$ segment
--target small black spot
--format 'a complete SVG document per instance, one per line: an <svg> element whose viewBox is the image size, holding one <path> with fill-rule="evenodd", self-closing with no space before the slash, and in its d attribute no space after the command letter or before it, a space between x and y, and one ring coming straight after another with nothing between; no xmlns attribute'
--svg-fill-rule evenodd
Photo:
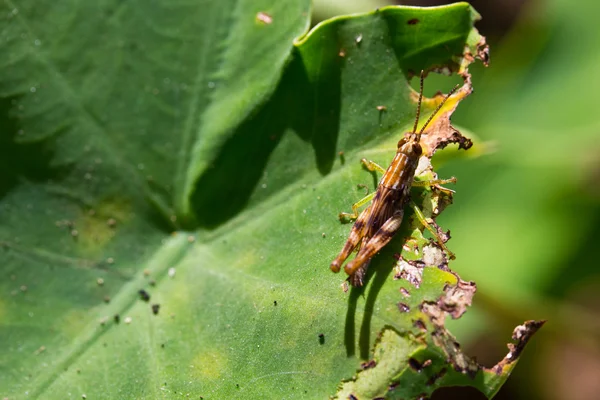
<svg viewBox="0 0 600 400"><path fill-rule="evenodd" d="M351 393L348 397L349 400L358 400L357 397L352 394Z"/></svg>
<svg viewBox="0 0 600 400"><path fill-rule="evenodd" d="M415 18L408 20L407 23L409 25L415 25L419 23L420 22L419 19Z"/></svg>
<svg viewBox="0 0 600 400"><path fill-rule="evenodd" d="M154 315L158 315L160 307L160 304L154 304L152 306L151 305L152 311Z"/></svg>
<svg viewBox="0 0 600 400"><path fill-rule="evenodd" d="M322 346L325 342L325 335L322 333L321 332L318 336L319 340L319 342Z"/></svg>
<svg viewBox="0 0 600 400"><path fill-rule="evenodd" d="M163 344L165 343L161 344L161 348L165 348L165 344Z"/></svg>
<svg viewBox="0 0 600 400"><path fill-rule="evenodd" d="M427 329L424 322L420 319L418 319L414 321L413 326L414 326L422 331L426 331Z"/></svg>
<svg viewBox="0 0 600 400"><path fill-rule="evenodd" d="M153 279L152 278L149 282L150 286L154 286L153 287L156 285L156 281Z"/></svg>
<svg viewBox="0 0 600 400"><path fill-rule="evenodd" d="M408 312L410 311L410 307L406 303L400 302L398 304L398 308L400 311L401 312Z"/></svg>
<svg viewBox="0 0 600 400"><path fill-rule="evenodd" d="M375 367L377 364L375 360L369 360L369 361L362 363L361 364L361 369L365 370L368 369Z"/></svg>
<svg viewBox="0 0 600 400"><path fill-rule="evenodd" d="M421 363L417 360L416 359L411 357L410 359L409 357L408 363L411 368L417 372L421 372L423 367Z"/></svg>
<svg viewBox="0 0 600 400"><path fill-rule="evenodd" d="M278 306L276 305L278 304L276 300L273 302L274 306Z"/></svg>
<svg viewBox="0 0 600 400"><path fill-rule="evenodd" d="M113 318L114 318L114 322L118 324L119 322L120 324L120 316L119 314L115 314Z"/></svg>
<svg viewBox="0 0 600 400"><path fill-rule="evenodd" d="M240 388L239 384L236 384L236 388L240 389L238 388Z"/></svg>
<svg viewBox="0 0 600 400"><path fill-rule="evenodd" d="M142 289L138 292L142 301L148 302L150 299L150 294L143 289Z"/></svg>
<svg viewBox="0 0 600 400"><path fill-rule="evenodd" d="M427 386L431 386L435 384L437 380L441 378L446 374L447 370L446 368L442 368L439 372L431 376L429 380L426 383Z"/></svg>

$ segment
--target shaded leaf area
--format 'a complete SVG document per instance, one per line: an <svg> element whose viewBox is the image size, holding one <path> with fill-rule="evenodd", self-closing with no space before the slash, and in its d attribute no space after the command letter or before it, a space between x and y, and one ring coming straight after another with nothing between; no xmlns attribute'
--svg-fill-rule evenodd
<svg viewBox="0 0 600 400"><path fill-rule="evenodd" d="M341 17L320 25L317 29L297 41L291 61L273 98L252 117L243 123L217 154L211 169L200 177L192 198L200 226L215 226L237 214L245 206L260 201L294 181L306 171L307 164L315 162L321 174L330 173L338 157L338 152L352 150L390 132L396 132L414 118L414 104L408 101L412 92L406 82L415 72L442 67L447 71L459 72L476 54L479 35L471 32L473 21L479 16L465 3L432 10L412 8L386 8L364 15ZM292 130L299 140L290 145L280 142L282 135ZM235 184L222 184L232 176L236 177ZM219 200L224 196L230 200L225 203ZM272 167L264 167L270 159ZM377 106L384 106L385 111L378 110ZM277 145L278 152L271 154Z"/></svg>
<svg viewBox="0 0 600 400"><path fill-rule="evenodd" d="M0 244L2 271L0 306L0 390L10 398L63 398L85 394L90 398L173 398L188 394L208 398L281 398L320 397L334 393L337 384L354 373L358 356L366 358L377 334L385 326L404 329L397 310L398 286L390 284L394 253L403 245L400 236L373 261L370 285L347 296L339 289L340 279L326 268L347 235L348 227L339 224L335 215L360 197L355 183L372 183L357 161L366 156L386 166L401 134L411 124L415 114L414 94L406 81L414 70L443 67L462 74L480 39L472 27L476 13L465 3L429 10L389 8L371 14L328 21L292 46L307 26L307 1L251 2L155 2L151 4L111 2L1 3L0 24L4 54L0 84L1 105ZM440 99L431 99L425 103L427 115ZM345 163L335 156L343 150Z"/></svg>

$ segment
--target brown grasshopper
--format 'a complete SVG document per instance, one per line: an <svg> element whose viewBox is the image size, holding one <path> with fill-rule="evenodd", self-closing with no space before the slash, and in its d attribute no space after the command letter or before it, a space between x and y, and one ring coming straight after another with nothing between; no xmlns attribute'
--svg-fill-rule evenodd
<svg viewBox="0 0 600 400"><path fill-rule="evenodd" d="M349 276L350 283L354 286L362 286L364 277L371 259L378 252L389 242L400 227L403 219L405 206L410 203L417 217L434 236L443 249L447 251L451 259L455 258L425 218L418 206L411 199L410 192L412 186L421 185L429 186L455 182L455 178L444 180L433 180L425 182L414 182L414 176L422 150L420 143L421 136L428 125L447 100L458 88L458 85L446 96L417 134L417 128L421 110L424 74L421 72L420 91L415 122L412 132L408 132L398 143L396 155L387 170L375 163L366 159L361 160L362 164L370 171L378 171L384 173L375 192L367 196L352 206L353 213L339 213L340 220L347 218L356 220L353 226L348 239L338 256L334 259L330 266L331 270L336 273L340 271L341 266L351 253L358 247L358 253L354 259L347 263L344 269ZM358 208L372 200L371 204L358 215Z"/></svg>

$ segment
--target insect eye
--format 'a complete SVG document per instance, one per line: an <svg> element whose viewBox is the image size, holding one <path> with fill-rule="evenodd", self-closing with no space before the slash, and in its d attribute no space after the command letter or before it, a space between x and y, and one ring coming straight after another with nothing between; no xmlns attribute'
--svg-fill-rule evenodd
<svg viewBox="0 0 600 400"><path fill-rule="evenodd" d="M397 147L400 148L407 142L405 138L403 138L398 142Z"/></svg>
<svg viewBox="0 0 600 400"><path fill-rule="evenodd" d="M413 153L414 153L419 156L422 154L422 148L420 144L419 143L415 143L414 145L413 143L412 149Z"/></svg>

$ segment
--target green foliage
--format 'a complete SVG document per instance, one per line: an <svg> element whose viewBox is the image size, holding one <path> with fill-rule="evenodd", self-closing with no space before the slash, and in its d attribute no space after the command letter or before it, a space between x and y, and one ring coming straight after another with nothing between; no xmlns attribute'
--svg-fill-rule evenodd
<svg viewBox="0 0 600 400"><path fill-rule="evenodd" d="M376 336L385 328L380 346L389 345L386 334L413 330L409 316L402 317L397 307L400 286L392 278L394 248L402 248L400 238L373 261L369 286L346 295L339 287L341 279L326 268L347 237L348 226L340 225L335 215L360 197L355 184L371 181L357 161L366 156L387 165L399 136L413 121L415 109L407 79L420 69L441 68L463 72L469 60L462 52L475 51L479 36L471 26L478 15L465 3L431 10L390 8L373 13L328 21L303 38L309 20L307 0L190 3L165 1L142 5L105 1L95 4L65 1L48 3L30 2L0 5L0 29L4 56L0 84L0 243L2 271L0 306L0 390L8 397L62 398L84 394L91 398L174 398L184 394L209 398L320 398L334 394L339 383L353 375L363 359L370 358ZM414 307L444 296L446 283L459 282L451 273L432 267L426 269L436 284L413 292ZM410 338L402 349L405 358L424 350ZM435 368L445 363L429 335L424 349L435 353ZM502 372L500 382L477 386L491 395L508 375ZM397 376L384 369L384 380L394 383ZM151 294L149 304L139 298L140 289ZM449 379L427 388L459 382ZM344 150L345 164L336 154Z"/></svg>

